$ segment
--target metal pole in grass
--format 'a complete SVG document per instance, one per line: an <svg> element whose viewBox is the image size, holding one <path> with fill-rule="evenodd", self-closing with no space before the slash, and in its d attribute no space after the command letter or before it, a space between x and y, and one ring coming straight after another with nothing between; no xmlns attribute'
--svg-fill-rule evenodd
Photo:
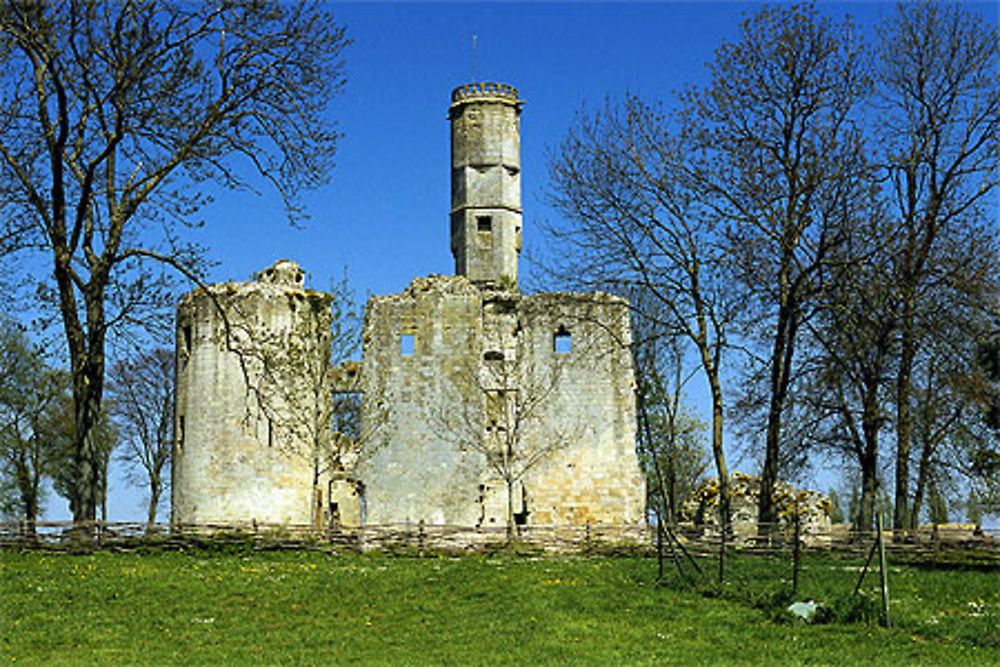
<svg viewBox="0 0 1000 667"><path fill-rule="evenodd" d="M882 605L882 618L884 627L890 627L889 608L889 596L887 574L881 512L876 512L877 535L880 571L880 582Z"/></svg>
<svg viewBox="0 0 1000 667"><path fill-rule="evenodd" d="M690 581L691 578L685 573L683 566L683 562L678 554L678 550L686 558L692 567L699 575L703 574L701 567L679 539L674 533L669 523L658 521L658 549L660 561L659 568L660 575L662 578L662 553L663 539L665 536L667 546L669 547L671 556L677 569L679 575L686 580Z"/></svg>
<svg viewBox="0 0 1000 667"><path fill-rule="evenodd" d="M858 581L854 590L854 595L857 595L860 589L864 579L878 546L878 539L876 538L873 542L864 566L861 571Z"/></svg>

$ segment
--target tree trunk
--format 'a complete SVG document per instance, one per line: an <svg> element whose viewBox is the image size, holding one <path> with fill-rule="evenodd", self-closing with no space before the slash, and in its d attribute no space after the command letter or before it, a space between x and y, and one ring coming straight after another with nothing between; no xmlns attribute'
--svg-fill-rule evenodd
<svg viewBox="0 0 1000 667"><path fill-rule="evenodd" d="M761 477L761 484L758 505L758 532L766 535L777 520L777 510L774 499L774 494L777 481L780 455L781 424L790 376L790 369L794 352L794 341L797 327L794 304L791 297L787 293L787 276L782 275L784 301L780 306L771 361L770 397L766 435L765 456Z"/></svg>
<svg viewBox="0 0 1000 667"><path fill-rule="evenodd" d="M871 532L874 527L874 516L876 496L878 481L878 453L879 423L877 399L877 395L874 390L869 392L863 408L862 422L863 442L863 451L859 461L861 469L861 485L862 489L858 509L858 517L851 517L856 524L856 529L865 532Z"/></svg>
<svg viewBox="0 0 1000 667"><path fill-rule="evenodd" d="M36 526L38 511L38 497L37 492L23 498L25 509L26 530L28 536L34 536L36 533Z"/></svg>
<svg viewBox="0 0 1000 667"><path fill-rule="evenodd" d="M155 525L157 517L157 509L160 497L161 491L159 479L150 478L150 496L147 514L147 524L151 526Z"/></svg>
<svg viewBox="0 0 1000 667"><path fill-rule="evenodd" d="M906 296L901 324L901 339L900 358L896 386L896 402L897 406L896 429L895 496L894 502L893 529L901 529L909 524L908 500L909 496L909 460L911 448L911 416L910 411L912 370L915 354L916 343L914 339L914 310L913 295Z"/></svg>
<svg viewBox="0 0 1000 667"><path fill-rule="evenodd" d="M78 524L94 522L97 517L97 467L96 444L93 436L94 424L93 411L90 405L92 401L92 393L88 386L89 382L82 372L74 380L74 463L76 473L74 497L71 502L74 522Z"/></svg>
<svg viewBox="0 0 1000 667"><path fill-rule="evenodd" d="M26 525L26 529L29 535L35 535L35 526L39 509L40 466L38 460L29 460L29 455L25 450L32 445L25 443L19 445L16 454L16 460L11 461L17 489L24 512L24 518ZM19 433L14 436L20 439ZM12 429L19 429L16 425Z"/></svg>
<svg viewBox="0 0 1000 667"><path fill-rule="evenodd" d="M921 450L921 455L918 472L918 476L912 504L909 511L908 520L906 527L913 529L918 527L919 519L919 515L928 486L930 472L932 453L931 437L925 437Z"/></svg>
<svg viewBox="0 0 1000 667"><path fill-rule="evenodd" d="M659 490L659 496L661 507L656 508L658 520L664 520L664 514L667 523L672 524L676 518L673 512L673 501L668 499L673 490L668 486L659 461L659 455L655 446L648 414L647 400L642 381L636 383L636 398L641 429L640 435L644 437L652 460L654 473L656 477L656 486Z"/></svg>
<svg viewBox="0 0 1000 667"><path fill-rule="evenodd" d="M107 469L101 465L102 455L95 431L100 418L104 372L104 350L105 340L104 329L103 288L93 288L94 282L99 279L94 275L86 295L87 311L87 326L86 343L81 349L71 350L75 415L75 459L77 472L74 523L95 522L99 503L101 508L102 520L106 519L106 501L101 490L102 474Z"/></svg>
<svg viewBox="0 0 1000 667"><path fill-rule="evenodd" d="M508 477L505 481L506 482L507 496L507 506L506 531L508 540L512 538L514 533L513 510L513 494L514 480Z"/></svg>
<svg viewBox="0 0 1000 667"><path fill-rule="evenodd" d="M723 401L721 385L717 373L713 372L708 375L712 399L712 447L719 483L720 524L720 531L728 531L731 515L731 509L729 475L723 448Z"/></svg>

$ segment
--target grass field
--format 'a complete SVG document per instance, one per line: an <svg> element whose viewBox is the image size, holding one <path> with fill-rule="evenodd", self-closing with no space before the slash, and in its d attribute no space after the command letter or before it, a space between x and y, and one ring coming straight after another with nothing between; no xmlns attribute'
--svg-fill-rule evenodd
<svg viewBox="0 0 1000 667"><path fill-rule="evenodd" d="M568 664L572 665L667 664L906 664L973 665L1000 664L1000 576L997 572L893 568L895 628L883 629L872 624L839 622L806 626L780 620L775 612L785 597L773 565L757 558L731 561L732 584L700 591L656 584L656 560L637 558L530 558L506 555L423 559L372 555L330 555L314 552L180 553L56 555L0 551L0 660L5 664ZM811 596L848 605L858 567L835 561L805 561L800 598Z"/></svg>

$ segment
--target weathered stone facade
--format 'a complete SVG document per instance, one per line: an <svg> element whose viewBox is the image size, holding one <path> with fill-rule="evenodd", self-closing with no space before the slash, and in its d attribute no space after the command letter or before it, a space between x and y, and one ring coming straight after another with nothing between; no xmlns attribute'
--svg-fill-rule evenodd
<svg viewBox="0 0 1000 667"><path fill-rule="evenodd" d="M516 289L522 230L519 147L521 102L514 87L477 82L454 90L449 114L452 130L451 244L457 275L416 278L403 293L370 298L365 317L362 363L330 369L325 350L315 347L315 366L328 383L304 382L302 373L287 387L266 384L263 398L247 390L239 355L219 342L218 301L199 291L185 298L179 313L179 438L175 468L174 521L259 520L305 523L379 524L424 523L468 526L621 524L639 526L645 521L645 482L635 454L635 411L628 304L611 295L558 293L523 295ZM221 307L243 304L238 320L247 322L246 346L259 339L277 359L288 359L297 337L286 335L297 321L312 333L325 326L315 309L293 306L301 285L254 283L211 288L229 299ZM350 447L335 447L339 436L284 435L289 447L274 448L257 428L248 430L246 416L260 414L262 400L272 421L311 422L336 390L362 393L362 437ZM281 390L290 395L275 402L270 396ZM322 335L308 334L320 347Z"/></svg>
<svg viewBox="0 0 1000 667"><path fill-rule="evenodd" d="M516 284L518 259L522 244L522 217L520 183L520 117L522 103L516 90L510 86L493 83L472 83L454 90L448 116L451 122L451 247L455 262L455 272L480 285L497 285L503 280L508 287Z"/></svg>
<svg viewBox="0 0 1000 667"><path fill-rule="evenodd" d="M178 308L176 435L172 466L172 516L175 523L224 523L240 521L310 524L322 485L317 476L323 465L317 458L326 439L328 391L330 320L328 295L303 289L303 271L292 262L282 261L261 273L256 282L218 284L185 295Z"/></svg>
<svg viewBox="0 0 1000 667"><path fill-rule="evenodd" d="M364 480L368 522L377 523L425 522L435 524L494 526L507 524L508 501L517 524L640 523L644 513L644 489L634 450L634 389L631 368L627 303L610 295L554 293L523 296L514 291L481 290L463 277L432 276L415 280L404 293L371 299L366 316L363 384L365 417L382 410L386 421L373 432L356 474Z"/></svg>

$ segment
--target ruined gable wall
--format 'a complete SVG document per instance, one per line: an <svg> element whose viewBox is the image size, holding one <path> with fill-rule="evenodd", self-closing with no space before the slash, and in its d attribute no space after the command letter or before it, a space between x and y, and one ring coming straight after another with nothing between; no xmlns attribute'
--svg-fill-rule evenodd
<svg viewBox="0 0 1000 667"><path fill-rule="evenodd" d="M525 438L529 447L539 443L552 443L558 448L528 472L525 484L530 524L583 525L589 523L638 524L645 520L645 483L635 452L635 418L634 381L629 344L631 340L627 304L622 300L606 294L545 293L524 298L519 310L524 332L523 363L536 377L532 382L536 388L552 386L552 396L543 404L541 418L527 423ZM554 336L562 335L561 352L555 349Z"/></svg>
<svg viewBox="0 0 1000 667"><path fill-rule="evenodd" d="M506 524L507 484L487 458L506 442L494 429L520 430L513 445L524 459L513 467L521 477L514 487L513 512L527 511L528 524L638 523L644 519L645 491L634 448L634 390L630 354L627 304L607 295L547 294L525 297L513 292L479 291L463 277L419 278L402 294L372 298L366 312L364 366L364 420L386 419L367 447L356 474L364 481L368 524L419 522L501 527ZM507 419L491 413L490 394L503 389L512 397ZM567 330L574 346L570 354L558 354L553 347L555 334ZM413 356L400 353L401 336L413 335ZM527 464L527 457L538 456L538 463Z"/></svg>
<svg viewBox="0 0 1000 667"><path fill-rule="evenodd" d="M459 443L469 435L469 404L453 390L454 380L475 362L481 331L479 326L480 292L465 277L434 276L415 279L407 290L397 295L372 297L367 306L364 331L363 422L374 425L356 474L365 484L366 524L418 523L475 525L479 519L478 487L482 466L475 454L464 450ZM412 336L413 353L404 354L400 344L404 336Z"/></svg>

